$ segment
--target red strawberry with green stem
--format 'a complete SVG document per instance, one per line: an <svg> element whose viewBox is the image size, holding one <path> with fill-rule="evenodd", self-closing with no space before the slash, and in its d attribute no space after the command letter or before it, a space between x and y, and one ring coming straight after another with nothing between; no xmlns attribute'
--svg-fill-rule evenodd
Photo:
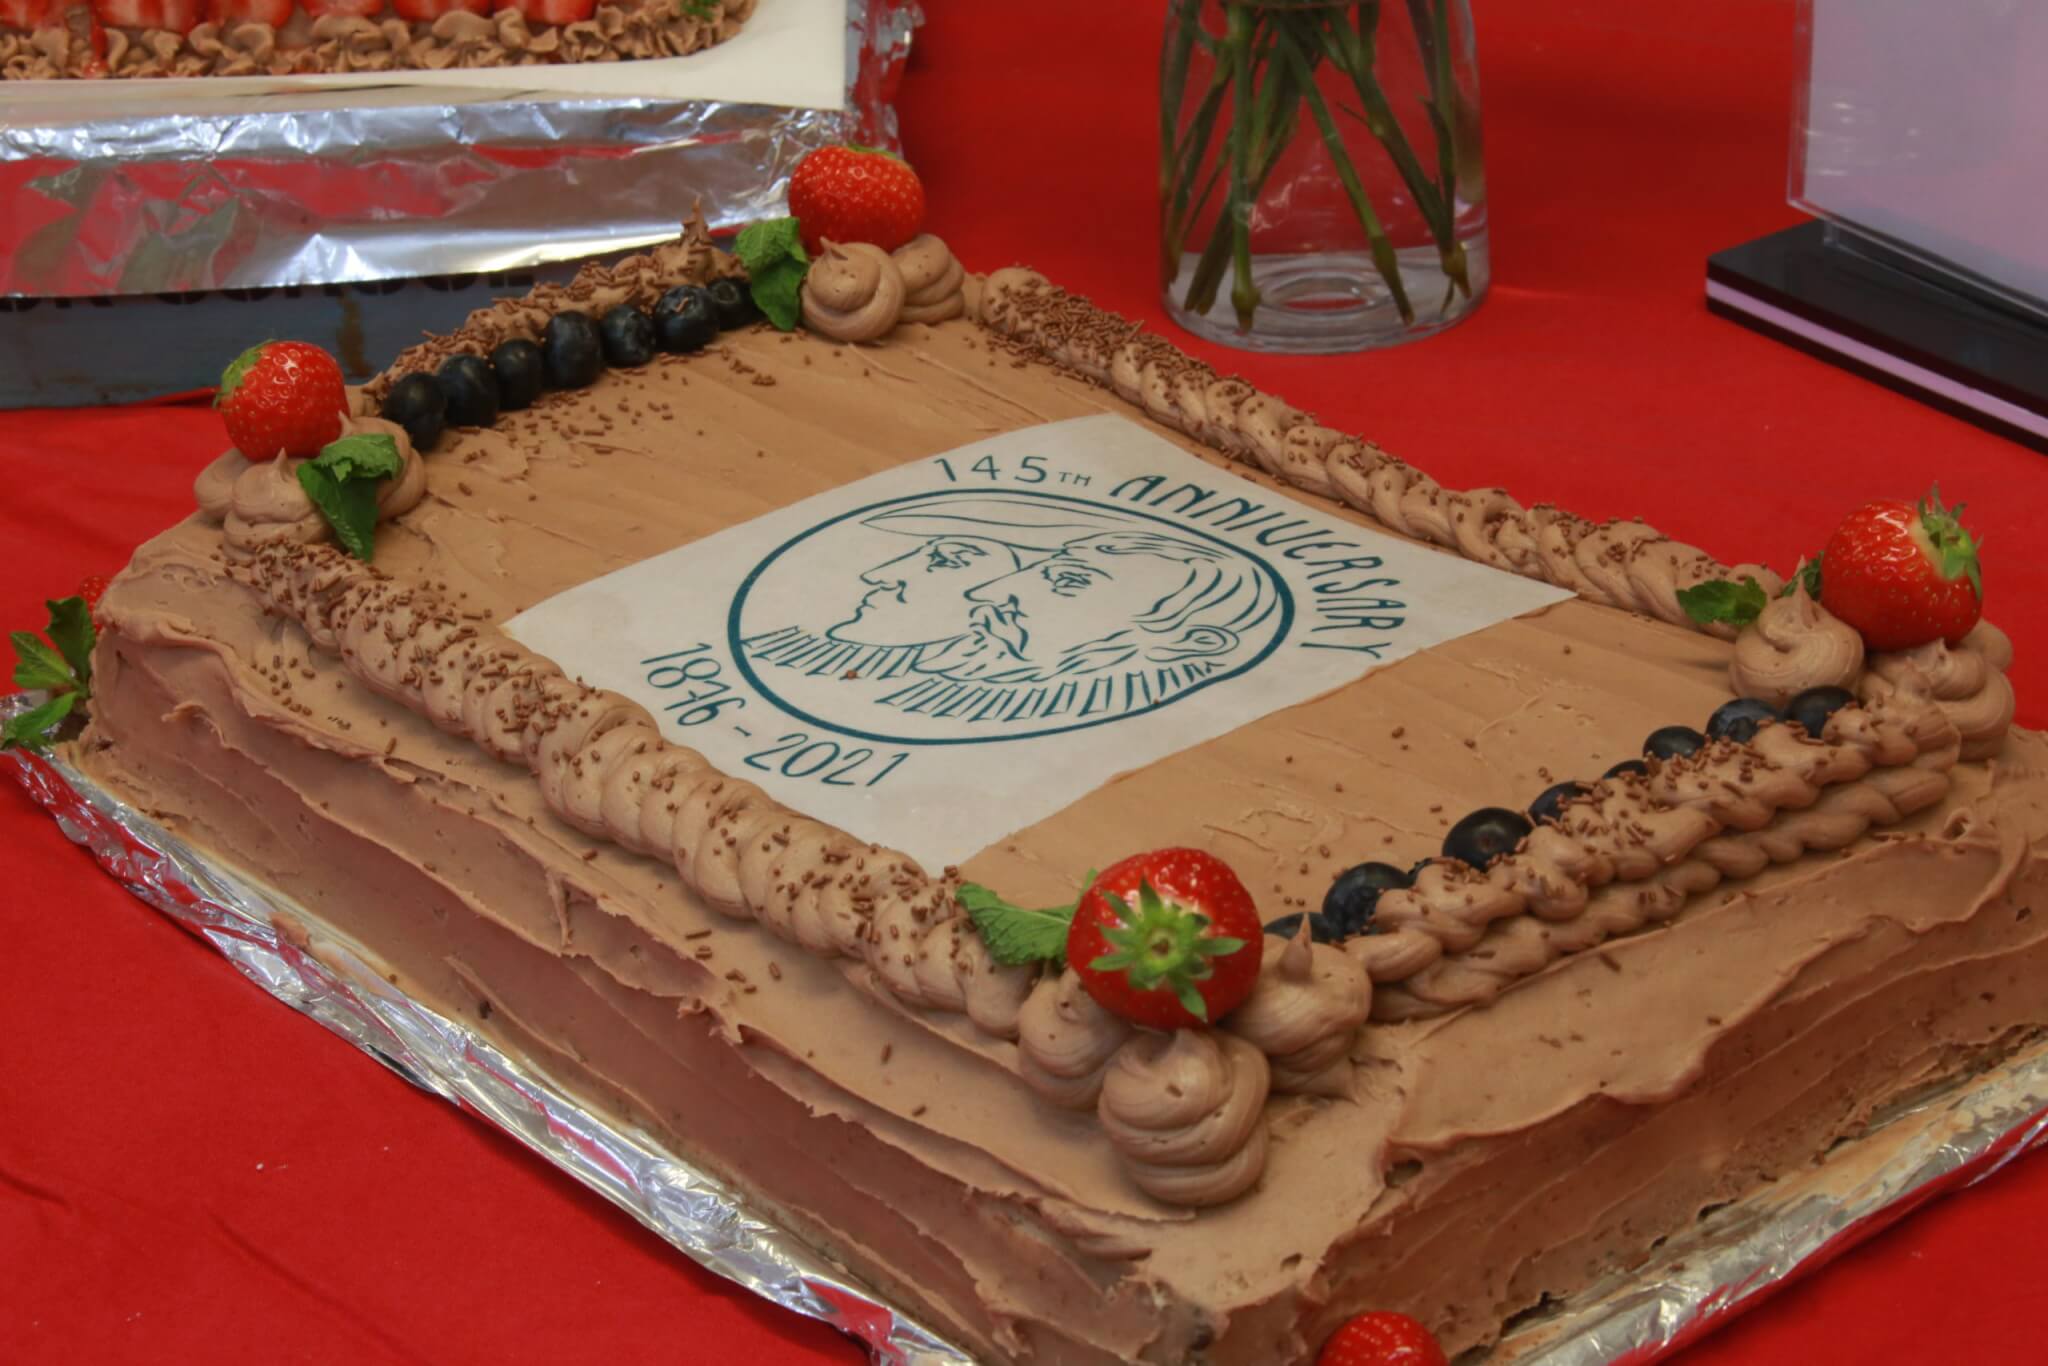
<svg viewBox="0 0 2048 1366"><path fill-rule="evenodd" d="M99 23L112 27L147 29L164 29L180 33L188 33L202 21L205 7L201 0L92 0L92 12Z"/></svg>
<svg viewBox="0 0 2048 1366"><path fill-rule="evenodd" d="M799 220L804 249L815 257L825 241L870 243L890 252L910 241L922 225L925 209L924 189L915 171L900 158L888 152L852 145L819 148L798 161L789 188L790 213Z"/></svg>
<svg viewBox="0 0 2048 1366"><path fill-rule="evenodd" d="M1982 612L1982 582L1978 542L1956 519L1961 510L1943 507L1937 487L1915 505L1893 499L1869 503L1849 515L1835 530L1822 553L1821 603L1829 612L1858 630L1871 650L1906 650L1939 639L1955 644L1977 624Z"/></svg>
<svg viewBox="0 0 2048 1366"><path fill-rule="evenodd" d="M225 369L215 401L233 445L247 458L258 461L273 459L279 454L310 458L339 437L347 400L342 373L333 357L317 346L298 342L265 342L242 353Z"/></svg>
<svg viewBox="0 0 2048 1366"><path fill-rule="evenodd" d="M1317 1357L1317 1366L1446 1366L1446 1355L1423 1324L1407 1315L1385 1311L1376 1311L1356 1316L1340 1326L1325 1343Z"/></svg>

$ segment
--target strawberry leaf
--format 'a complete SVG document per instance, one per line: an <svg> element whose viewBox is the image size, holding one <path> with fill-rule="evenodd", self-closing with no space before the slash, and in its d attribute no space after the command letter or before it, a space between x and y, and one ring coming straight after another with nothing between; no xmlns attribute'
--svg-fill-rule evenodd
<svg viewBox="0 0 2048 1366"><path fill-rule="evenodd" d="M1803 566L1781 587L1778 597L1790 597L1803 584L1808 595L1818 601L1822 592L1822 563L1821 556L1817 554L1804 562Z"/></svg>
<svg viewBox="0 0 2048 1366"><path fill-rule="evenodd" d="M220 407L234 394L248 373L261 359L270 342L265 341L245 350L232 360L223 372L214 400L214 407Z"/></svg>
<svg viewBox="0 0 2048 1366"><path fill-rule="evenodd" d="M82 597L73 596L56 600L45 600L51 617L45 633L59 650L77 678L79 689L89 696L91 679L91 652L96 638L90 610Z"/></svg>
<svg viewBox="0 0 2048 1366"><path fill-rule="evenodd" d="M67 691L9 719L0 730L0 749L21 745L38 745L46 742L51 734L71 713L80 696L76 691Z"/></svg>
<svg viewBox="0 0 2048 1366"><path fill-rule="evenodd" d="M1068 932L1077 906L1071 905L1038 909L1029 909L1013 905L988 888L967 882L959 887L955 899L966 910L996 962L1005 966L1064 960Z"/></svg>
<svg viewBox="0 0 2048 1366"><path fill-rule="evenodd" d="M1745 577L1740 584L1719 580L1707 581L1677 592L1678 602L1692 620L1701 625L1726 624L1741 627L1753 623L1769 599L1755 577Z"/></svg>
<svg viewBox="0 0 2048 1366"><path fill-rule="evenodd" d="M68 693L76 690L80 684L71 667L60 653L31 632L17 630L10 637L18 659L13 674L13 681L23 689Z"/></svg>

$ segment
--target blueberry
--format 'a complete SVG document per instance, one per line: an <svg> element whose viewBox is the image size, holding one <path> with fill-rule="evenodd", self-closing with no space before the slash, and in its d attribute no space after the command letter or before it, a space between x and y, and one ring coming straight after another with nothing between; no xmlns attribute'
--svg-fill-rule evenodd
<svg viewBox="0 0 2048 1366"><path fill-rule="evenodd" d="M1366 862L1345 870L1334 879L1323 900L1321 914L1343 938L1367 932L1379 898L1383 891L1411 886L1410 875L1391 865L1380 862Z"/></svg>
<svg viewBox="0 0 2048 1366"><path fill-rule="evenodd" d="M380 409L381 417L404 427L416 451L423 453L431 450L442 435L446 419L447 397L440 383L433 376L415 373L402 376L388 390Z"/></svg>
<svg viewBox="0 0 2048 1366"><path fill-rule="evenodd" d="M1820 686L1805 690L1796 695L1787 703L1784 713L1785 720L1804 727L1809 736L1817 739L1822 737L1827 720L1834 712L1855 701L1854 695L1842 688L1833 686Z"/></svg>
<svg viewBox="0 0 2048 1366"><path fill-rule="evenodd" d="M484 427L496 422L500 405L497 382L487 362L473 355L457 355L444 362L436 376L446 396L446 420L449 426Z"/></svg>
<svg viewBox="0 0 2048 1366"><path fill-rule="evenodd" d="M720 328L727 331L746 325L760 316L747 288L738 282L730 279L722 279L712 283L707 290Z"/></svg>
<svg viewBox="0 0 2048 1366"><path fill-rule="evenodd" d="M629 305L621 304L608 311L599 322L605 360L614 367L631 368L643 365L652 359L656 351L656 328L648 314Z"/></svg>
<svg viewBox="0 0 2048 1366"><path fill-rule="evenodd" d="M1338 942L1339 936L1326 917L1318 912L1297 912L1265 923L1266 933L1292 939L1299 931L1302 920L1306 917L1312 942L1328 944Z"/></svg>
<svg viewBox="0 0 2048 1366"><path fill-rule="evenodd" d="M1683 725L1671 725L1654 730L1644 741L1643 751L1646 756L1662 760L1681 758L1695 753L1706 745L1706 737L1699 732Z"/></svg>
<svg viewBox="0 0 2048 1366"><path fill-rule="evenodd" d="M501 409L507 411L527 408L544 392L546 385L545 367L541 348L531 341L517 339L504 342L492 351L489 359L496 378Z"/></svg>
<svg viewBox="0 0 2048 1366"><path fill-rule="evenodd" d="M1780 719L1776 708L1758 699L1738 698L1718 707L1707 722L1706 735L1713 739L1729 739L1743 744L1752 739L1762 724Z"/></svg>
<svg viewBox="0 0 2048 1366"><path fill-rule="evenodd" d="M653 315L658 343L664 351L683 353L699 350L714 339L718 330L718 320L710 292L700 285L679 285L666 292L657 303Z"/></svg>
<svg viewBox="0 0 2048 1366"><path fill-rule="evenodd" d="M1520 813L1502 808L1488 807L1474 811L1457 822L1446 835L1443 844L1443 856L1461 860L1476 868L1484 868L1496 858L1515 847L1533 828L1529 820Z"/></svg>
<svg viewBox="0 0 2048 1366"><path fill-rule="evenodd" d="M1529 820L1537 824L1560 819L1565 802L1584 795L1589 791L1586 785L1574 780L1567 780L1553 785L1542 792L1531 804L1528 809Z"/></svg>
<svg viewBox="0 0 2048 1366"><path fill-rule="evenodd" d="M1604 772L1603 778L1611 779L1630 774L1645 776L1649 773L1648 765L1642 759L1631 759L1617 763Z"/></svg>
<svg viewBox="0 0 2048 1366"><path fill-rule="evenodd" d="M604 361L603 347L597 326L588 315L571 309L555 315L546 326L541 343L546 378L550 387L561 389L576 389L591 386L602 372Z"/></svg>

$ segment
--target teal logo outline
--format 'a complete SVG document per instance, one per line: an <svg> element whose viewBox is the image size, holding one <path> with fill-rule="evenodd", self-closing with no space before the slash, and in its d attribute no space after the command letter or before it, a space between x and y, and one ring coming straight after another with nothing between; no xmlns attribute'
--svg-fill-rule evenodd
<svg viewBox="0 0 2048 1366"><path fill-rule="evenodd" d="M1257 668L1287 640L1296 615L1293 589L1267 559L1208 531L1131 507L1040 491L1010 488L995 490L962 488L930 489L853 508L794 535L759 559L735 591L727 615L727 646L739 673L763 698L792 717L835 734L885 744L913 746L1002 743L1070 733L1145 715ZM903 504L947 497L988 497L991 493L1101 510L1156 523L1180 535L1198 537L1252 563L1276 591L1280 622L1271 639L1244 663L1195 682L1172 696L1136 709L1088 720L1012 734L919 738L858 730L814 715L786 700L767 685L746 656L740 622L748 594L772 564L801 543L851 519Z"/></svg>

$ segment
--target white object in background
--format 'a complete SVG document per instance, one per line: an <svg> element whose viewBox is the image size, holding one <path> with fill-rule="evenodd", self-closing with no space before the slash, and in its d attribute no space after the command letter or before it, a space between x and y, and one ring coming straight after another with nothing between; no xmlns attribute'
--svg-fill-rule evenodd
<svg viewBox="0 0 2048 1366"><path fill-rule="evenodd" d="M1802 0L1803 31L1808 45L1807 81L1795 137L1790 196L1795 205L1998 293L2009 301L2048 315L2048 151L2048 79L2048 6L2033 0Z"/></svg>

